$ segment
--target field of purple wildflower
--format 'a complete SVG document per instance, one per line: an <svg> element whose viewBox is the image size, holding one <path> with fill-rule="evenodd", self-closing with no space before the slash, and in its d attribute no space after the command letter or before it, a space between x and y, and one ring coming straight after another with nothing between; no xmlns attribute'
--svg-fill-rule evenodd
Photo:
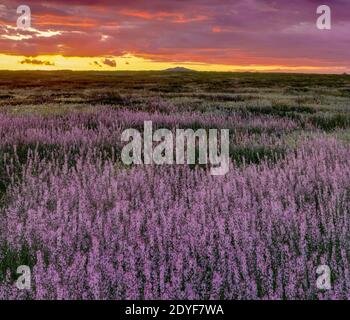
<svg viewBox="0 0 350 320"><path fill-rule="evenodd" d="M0 299L350 299L350 150L348 129L350 125L349 102L350 79L345 76L198 74L179 75L159 73L107 75L100 79L94 74L55 75L23 73L20 81L12 74L0 74ZM204 166L170 165L158 166L152 165L126 166L120 160L122 130L129 128L142 128L144 120L152 120L155 128L221 128L230 129L230 171L225 176L212 176ZM31 269L32 281L30 290L19 290L14 284L18 265L28 265ZM331 271L331 290L319 290L316 285L318 265L328 265ZM81 90L88 82L93 87L87 92Z"/></svg>

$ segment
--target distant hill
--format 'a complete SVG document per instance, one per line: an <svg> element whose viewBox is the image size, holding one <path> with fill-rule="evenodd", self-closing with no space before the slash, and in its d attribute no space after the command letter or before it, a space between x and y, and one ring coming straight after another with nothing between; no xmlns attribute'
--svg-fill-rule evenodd
<svg viewBox="0 0 350 320"><path fill-rule="evenodd" d="M169 68L164 70L164 71L171 72L193 72L195 71L184 67L175 67L173 68Z"/></svg>

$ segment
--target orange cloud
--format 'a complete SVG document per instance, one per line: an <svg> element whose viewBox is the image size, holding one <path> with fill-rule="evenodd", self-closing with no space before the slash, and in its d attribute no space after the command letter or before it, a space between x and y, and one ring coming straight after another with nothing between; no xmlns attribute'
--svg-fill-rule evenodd
<svg viewBox="0 0 350 320"><path fill-rule="evenodd" d="M50 14L45 14L43 15L32 15L35 20L35 24L41 26L66 26L75 27L88 28L95 27L99 24L96 20L88 18L84 18L80 17L78 20L77 17L71 16L62 16Z"/></svg>
<svg viewBox="0 0 350 320"><path fill-rule="evenodd" d="M222 28L218 27L213 27L212 30L213 33L218 33L222 32Z"/></svg>
<svg viewBox="0 0 350 320"><path fill-rule="evenodd" d="M203 21L209 18L205 15L187 16L182 13L162 12L156 12L152 13L147 11L125 10L124 9L121 13L122 15L140 18L148 20L165 20L168 18L171 22L180 23L186 23L198 21Z"/></svg>

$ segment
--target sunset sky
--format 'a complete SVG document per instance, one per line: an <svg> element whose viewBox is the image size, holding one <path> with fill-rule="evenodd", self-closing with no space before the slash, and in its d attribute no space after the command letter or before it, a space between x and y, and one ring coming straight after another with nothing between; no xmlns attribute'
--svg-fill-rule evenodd
<svg viewBox="0 0 350 320"><path fill-rule="evenodd" d="M12 1L0 0L0 69L24 70L60 70L64 69L79 70L158 70L177 66L181 66L197 70L220 71L275 71L298 72L336 73L350 72L350 0L296 0L292 1L276 0L114 0L95 1L91 0L55 0L51 1L31 0ZM317 15L316 8L324 3L332 8L332 30L319 30L316 26ZM16 12L18 5L27 5L31 8L32 20L30 30L17 30L16 23L19 16Z"/></svg>

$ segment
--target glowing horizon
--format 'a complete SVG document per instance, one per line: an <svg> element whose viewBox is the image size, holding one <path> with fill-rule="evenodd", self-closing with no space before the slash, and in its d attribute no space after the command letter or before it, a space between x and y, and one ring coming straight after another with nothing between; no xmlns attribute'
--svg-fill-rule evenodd
<svg viewBox="0 0 350 320"><path fill-rule="evenodd" d="M182 67L197 71L237 72L289 72L312 73L343 73L347 71L339 67L335 72L334 68L329 68L318 66L296 66L274 65L232 65L183 62L160 62L138 57L128 54L122 56L106 57L65 57L61 55L18 56L14 55L8 55L0 54L0 70L27 71L58 71L62 70L81 71L158 71L176 67ZM115 62L115 66L110 65ZM106 58L108 63L106 65Z"/></svg>

